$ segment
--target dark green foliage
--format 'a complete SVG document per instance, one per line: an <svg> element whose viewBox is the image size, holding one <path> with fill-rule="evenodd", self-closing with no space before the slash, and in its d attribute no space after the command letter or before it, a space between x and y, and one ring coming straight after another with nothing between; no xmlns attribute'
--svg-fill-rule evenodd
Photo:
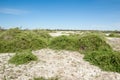
<svg viewBox="0 0 120 80"><path fill-rule="evenodd" d="M9 60L10 63L13 63L17 65L25 63L28 63L29 61L36 60L36 58L32 53L28 51L22 52L21 51L29 49L30 50L34 50L48 47L48 46L53 49L62 50L60 49L71 50L80 51L80 52L85 54L85 55L84 59L95 65L99 66L101 69L109 71L120 72L120 52L116 52L112 50L112 49L106 42L103 36L102 36L97 33L97 35L94 33L90 33L79 35L80 34L75 35L65 36L61 36L53 38L51 38L49 34L45 31L35 30L21 30L18 28L14 28L16 29L11 29L4 31L3 30L0 34L0 52L16 52L18 51L22 53L17 53L14 57ZM35 78L35 80L59 80L57 79L49 79L39 78ZM111 36L114 36L112 33Z"/></svg>
<svg viewBox="0 0 120 80"><path fill-rule="evenodd" d="M39 78L34 78L34 80L60 80L56 77L50 78L48 79L41 77Z"/></svg>
<svg viewBox="0 0 120 80"><path fill-rule="evenodd" d="M117 52L113 51L111 47L106 43L104 39L103 40L100 36L94 35L87 35L85 36L80 38L79 40L80 50L82 50L82 54L83 52L85 55L84 59L95 65L100 67L102 69L108 71L120 72L120 52Z"/></svg>
<svg viewBox="0 0 120 80"><path fill-rule="evenodd" d="M104 51L98 50L100 51L95 51L87 52L87 53L84 58L86 60L93 64L98 66L102 69L107 71L120 72L120 52L110 51Z"/></svg>
<svg viewBox="0 0 120 80"><path fill-rule="evenodd" d="M113 51L111 47L106 43L105 39L98 35L88 34L87 35L85 34L84 36L80 37L80 35L78 35L72 36L74 35L68 36L63 36L57 37L51 40L50 47L50 48L57 49L75 50L78 50L76 51L80 50L82 54L83 52L85 55L84 59L95 65L99 66L102 69L108 71L120 72L120 55L119 55L120 53L118 52Z"/></svg>
<svg viewBox="0 0 120 80"><path fill-rule="evenodd" d="M28 63L31 61L36 61L37 59L37 57L36 56L32 54L30 50L26 50L28 51L24 51L16 53L9 61L10 63L18 65Z"/></svg>
<svg viewBox="0 0 120 80"><path fill-rule="evenodd" d="M100 39L102 38L96 35L87 35L82 37L79 39L78 45L80 46L80 50L85 51L83 52L88 51L93 51L101 49L99 50L106 50L104 51L111 49L111 47L104 41L106 40Z"/></svg>
<svg viewBox="0 0 120 80"><path fill-rule="evenodd" d="M78 50L77 41L77 39L72 37L66 36L58 36L60 37L56 37L51 40L49 46L51 47L49 48L55 49L59 49L57 50L61 49L72 50Z"/></svg>
<svg viewBox="0 0 120 80"><path fill-rule="evenodd" d="M49 37L44 38L44 36L40 36L40 35L32 31L24 31L20 30L17 28L13 29L10 29L5 31L1 34L0 35L0 52L13 52L29 49L34 50L43 48L47 47L47 41L48 43L47 39L48 40L47 38ZM46 34L42 33L45 35L49 35L45 33Z"/></svg>

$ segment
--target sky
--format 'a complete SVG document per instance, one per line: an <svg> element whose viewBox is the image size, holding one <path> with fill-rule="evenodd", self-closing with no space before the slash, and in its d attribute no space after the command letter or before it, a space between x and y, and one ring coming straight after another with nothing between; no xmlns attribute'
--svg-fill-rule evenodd
<svg viewBox="0 0 120 80"><path fill-rule="evenodd" d="M19 27L26 29L70 29L89 30L120 30L120 0L0 0L0 26L4 28L8 28Z"/></svg>

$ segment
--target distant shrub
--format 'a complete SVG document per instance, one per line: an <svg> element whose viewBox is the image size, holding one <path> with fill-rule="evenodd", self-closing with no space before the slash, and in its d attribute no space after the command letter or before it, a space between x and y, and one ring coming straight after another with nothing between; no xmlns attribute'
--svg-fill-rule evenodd
<svg viewBox="0 0 120 80"><path fill-rule="evenodd" d="M52 37L48 34L49 32L50 31L42 30L44 31L40 30L33 30L34 34L35 33L40 37L41 37L48 39Z"/></svg>
<svg viewBox="0 0 120 80"><path fill-rule="evenodd" d="M28 63L31 61L36 61L37 59L37 57L30 52L32 51L26 50L28 51L19 52L14 55L9 61L10 63L18 65Z"/></svg>
<svg viewBox="0 0 120 80"><path fill-rule="evenodd" d="M66 36L61 36L53 38L50 42L49 47L53 49L59 49L57 50L61 49L72 50L78 50L77 41L77 39L72 37Z"/></svg>
<svg viewBox="0 0 120 80"><path fill-rule="evenodd" d="M109 37L116 37L120 38L120 34L118 33L111 33L110 32Z"/></svg>

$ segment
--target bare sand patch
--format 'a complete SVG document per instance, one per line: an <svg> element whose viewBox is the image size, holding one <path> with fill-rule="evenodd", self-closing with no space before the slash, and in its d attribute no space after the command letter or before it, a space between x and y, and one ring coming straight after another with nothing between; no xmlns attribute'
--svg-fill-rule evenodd
<svg viewBox="0 0 120 80"><path fill-rule="evenodd" d="M77 52L61 50L62 51L58 51L49 49L40 49L42 50L34 51L32 52L38 57L38 61L33 61L27 64L25 64L17 66L8 63L9 58L13 56L15 54L6 53L8 54L0 54L0 80L3 80L5 76L7 80L33 80L34 77L41 77L41 76L46 78L53 77L59 77L60 80L120 80L120 74L118 73L111 72L107 72L103 71L97 67L89 64L90 63L83 60L84 55L81 54Z"/></svg>
<svg viewBox="0 0 120 80"><path fill-rule="evenodd" d="M120 51L120 38L114 38L108 37L107 40L107 42L114 50L119 51Z"/></svg>

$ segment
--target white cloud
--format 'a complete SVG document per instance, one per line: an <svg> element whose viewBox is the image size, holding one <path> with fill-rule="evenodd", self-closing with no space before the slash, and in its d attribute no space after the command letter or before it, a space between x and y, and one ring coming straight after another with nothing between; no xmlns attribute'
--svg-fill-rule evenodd
<svg viewBox="0 0 120 80"><path fill-rule="evenodd" d="M0 8L0 13L4 14L8 14L17 15L24 14L28 13L28 11L16 9L6 8Z"/></svg>

